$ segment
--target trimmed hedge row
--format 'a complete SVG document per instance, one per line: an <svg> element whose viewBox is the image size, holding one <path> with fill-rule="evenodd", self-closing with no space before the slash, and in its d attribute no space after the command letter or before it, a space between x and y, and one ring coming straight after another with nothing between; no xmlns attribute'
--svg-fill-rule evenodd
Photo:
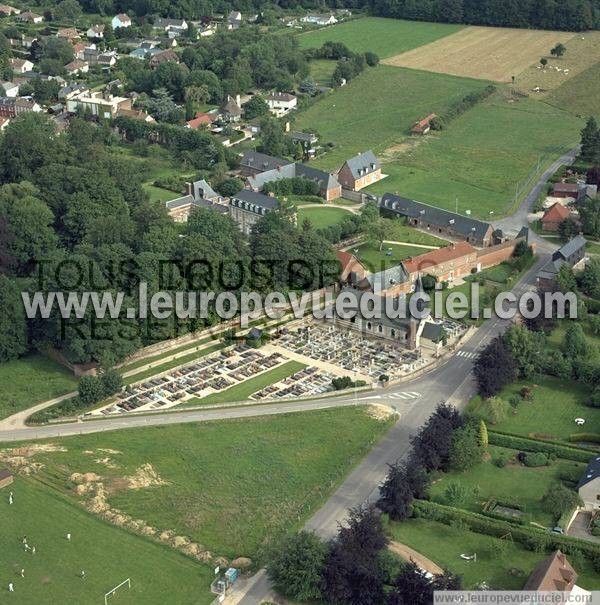
<svg viewBox="0 0 600 605"><path fill-rule="evenodd" d="M506 433L488 430L488 442L493 445L532 452L539 452L547 454L554 454L559 458L579 462L588 463L594 452L570 446L556 444L556 442L540 441Z"/></svg>
<svg viewBox="0 0 600 605"><path fill-rule="evenodd" d="M577 443L580 442L596 443L600 443L600 433L576 433L569 436L569 442Z"/></svg>
<svg viewBox="0 0 600 605"><path fill-rule="evenodd" d="M527 527L506 521L492 518L481 514L463 510L425 500L414 500L413 505L413 517L431 520L451 525L457 522L462 523L475 532L499 538L510 532L513 540L521 544L530 551L543 552L549 549L555 550L559 549L568 555L578 551L588 558L594 560L600 559L600 544L592 543L584 540L550 532L530 526Z"/></svg>

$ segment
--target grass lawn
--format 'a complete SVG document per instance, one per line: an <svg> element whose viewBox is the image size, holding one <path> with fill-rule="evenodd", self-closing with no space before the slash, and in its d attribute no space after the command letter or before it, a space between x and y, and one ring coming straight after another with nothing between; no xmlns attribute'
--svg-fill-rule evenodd
<svg viewBox="0 0 600 605"><path fill-rule="evenodd" d="M511 103L499 92L488 100L476 106L455 120L441 133L425 138L420 144L399 152L383 168L383 172L390 176L368 190L375 193L392 192L460 212L472 211L472 215L489 220L491 211L497 216L507 213L513 204L517 183L521 183L519 199L530 189L526 185L527 178L532 177L539 160L541 169L577 143L583 122L568 113L542 102L526 99Z"/></svg>
<svg viewBox="0 0 600 605"><path fill-rule="evenodd" d="M72 472L94 472L101 476L107 490L110 505L161 530L170 529L199 543L216 555L256 557L259 546L279 533L297 530L389 428L392 424L372 418L364 407L351 407L257 418L141 428L70 437L59 442L68 451L37 454L33 460L46 464L39 477L61 490L74 487L68 480ZM136 473L141 466L149 463L167 484L131 490L125 478ZM124 560L111 556L125 575ZM51 528L44 507L37 510L44 511L44 525Z"/></svg>
<svg viewBox="0 0 600 605"><path fill-rule="evenodd" d="M150 201L155 202L165 202L176 198L182 195L169 190L154 185L149 183L144 183L143 188L149 195Z"/></svg>
<svg viewBox="0 0 600 605"><path fill-rule="evenodd" d="M270 385L280 381L307 367L306 365L296 361L289 361L277 367L229 388L202 398L193 398L185 402L185 405L202 405L226 403L245 401L254 393Z"/></svg>
<svg viewBox="0 0 600 605"><path fill-rule="evenodd" d="M310 70L310 75L317 84L321 86L332 86L331 78L336 67L337 61L325 59L316 59L309 62Z"/></svg>
<svg viewBox="0 0 600 605"><path fill-rule="evenodd" d="M519 380L503 390L499 396L507 400L513 395L518 393L523 386L531 387L533 394L533 403L522 402L515 413L490 428L519 435L563 441L567 441L571 434L584 432L593 433L600 433L600 409L586 406L584 402L589 393L589 387L575 382L549 377L543 377L535 381ZM469 411L476 414L481 402L480 397L475 397L469 404ZM583 427L578 427L574 422L574 418L583 417L587 421Z"/></svg>
<svg viewBox="0 0 600 605"><path fill-rule="evenodd" d="M518 452L504 448L489 446L491 458L464 472L453 472L447 473L433 483L429 490L431 499L437 502L480 513L484 504L492 497L500 500L517 501L523 508L526 519L550 527L556 519L541 506L540 499L550 486L560 481L560 472L574 468L582 473L585 469L585 464L562 460L557 460L550 466L531 468L518 463L510 463L501 469L492 462L502 453L512 455ZM444 493L449 484L458 482L468 490L465 501L461 503L447 502Z"/></svg>
<svg viewBox="0 0 600 605"><path fill-rule="evenodd" d="M192 603L207 605L213 600L209 590L214 570L171 549L108 524L87 512L64 496L35 479L18 478L10 489L14 492L14 504L10 507L5 496L0 499L0 516L3 521L3 530L0 534L0 568L2 572L1 601L19 603L76 603L82 605L95 605L102 602L106 592L127 578L131 578L131 589L124 588L110 603L160 605L166 602L182 605ZM24 535L36 549L35 557L25 552L20 540ZM14 583L15 593L8 597L7 588L9 580ZM66 532L73 534L71 542L65 541ZM87 575L83 581L79 576L82 569ZM24 580L20 575L20 569L26 570Z"/></svg>
<svg viewBox="0 0 600 605"><path fill-rule="evenodd" d="M559 348L563 341L568 327L572 320L565 319L557 322L556 326L552 332L548 337L548 341L551 347L555 348ZM583 321L582 326L588 343L593 347L600 348L600 336L597 336L590 332L589 326Z"/></svg>
<svg viewBox="0 0 600 605"><path fill-rule="evenodd" d="M389 524L392 538L411 547L429 558L443 568L463 577L463 586L468 589L482 582L486 582L492 589L520 590L535 567L547 554L534 553L514 542L509 542L505 553L499 558L493 548L496 538L476 533L465 529L448 526L438 522L420 519L410 519L401 523ZM584 559L584 565L576 568L579 575L578 585L590 590L600 589L600 578L588 560ZM459 557L463 553L471 555L477 552L477 562L465 561ZM515 575L510 571L514 568L521 570L523 574Z"/></svg>
<svg viewBox="0 0 600 605"><path fill-rule="evenodd" d="M2 386L0 400L0 419L5 418L15 413L39 403L65 394L77 389L77 380L69 370L56 362L40 354L33 354L20 359L0 364L0 382Z"/></svg>
<svg viewBox="0 0 600 605"><path fill-rule="evenodd" d="M300 226L305 219L309 220L316 229L325 228L335 224L347 217L352 216L350 212L342 208L318 207L316 204L314 208L299 208L297 212L297 221Z"/></svg>
<svg viewBox="0 0 600 605"><path fill-rule="evenodd" d="M429 252L427 249L407 245L385 244L380 252L379 246L367 242L351 250L372 272L378 272L397 265L403 260Z"/></svg>
<svg viewBox="0 0 600 605"><path fill-rule="evenodd" d="M343 43L354 52L363 52L370 51L375 53L382 59L415 48L456 32L462 29L462 25L456 25L411 21L373 17L366 17L301 34L297 37L301 48L318 48L328 41L339 42Z"/></svg>
<svg viewBox="0 0 600 605"><path fill-rule="evenodd" d="M556 89L546 98L546 102L566 110L576 115L586 118L589 116L594 115L597 119L600 118L600 61L566 82Z"/></svg>
<svg viewBox="0 0 600 605"><path fill-rule="evenodd" d="M449 244L448 241L421 231L407 225L403 219L391 219L391 223L389 237L389 241L394 241L424 245L428 246L443 247Z"/></svg>
<svg viewBox="0 0 600 605"><path fill-rule="evenodd" d="M320 144L332 142L335 146L332 150L311 162L316 166L330 170L339 168L345 160L359 152L369 149L379 153L403 141L415 121L432 112L443 113L451 103L461 100L468 93L484 88L488 82L380 65L374 68L369 68L347 85L323 96L308 108L298 114L294 124L294 130L315 130L321 135ZM387 173L385 165L382 172ZM387 178L381 184L387 183Z"/></svg>

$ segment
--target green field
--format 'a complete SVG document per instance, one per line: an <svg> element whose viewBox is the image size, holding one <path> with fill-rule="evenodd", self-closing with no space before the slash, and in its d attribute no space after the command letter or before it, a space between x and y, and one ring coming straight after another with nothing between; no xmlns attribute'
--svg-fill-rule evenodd
<svg viewBox="0 0 600 605"><path fill-rule="evenodd" d="M321 59L317 60L312 60L309 65L310 67L310 75L319 86L324 86L331 87L332 85L331 79L333 72L336 68L337 62L333 60Z"/></svg>
<svg viewBox="0 0 600 605"><path fill-rule="evenodd" d="M59 442L68 451L37 454L34 460L45 465L39 477L62 490L75 487L68 479L73 472L92 472L100 475L106 488L110 505L161 530L169 529L198 543L216 555L256 557L259 547L267 538L298 529L344 478L346 474L387 430L391 424L373 419L364 408L351 407L257 418L121 430L67 438ZM149 462L165 484L131 490L127 479ZM38 508L38 516L50 527L46 510Z"/></svg>
<svg viewBox="0 0 600 605"><path fill-rule="evenodd" d="M338 223L345 218L352 216L350 212L341 208L319 207L315 207L303 208L299 208L297 212L297 221L300 226L304 220L309 220L313 227L317 229L325 228Z"/></svg>
<svg viewBox="0 0 600 605"><path fill-rule="evenodd" d="M483 504L491 498L516 502L520 504L527 520L549 527L556 521L551 514L545 511L540 501L541 496L554 484L560 482L560 473L572 469L582 473L586 465L570 461L557 460L550 466L532 468L513 461L501 469L492 462L502 453L515 456L518 452L504 448L489 446L491 458L464 472L451 472L443 474L441 478L433 483L430 489L430 497L434 501L478 513L482 512ZM447 502L444 493L449 484L458 482L467 489L466 501L459 503Z"/></svg>
<svg viewBox="0 0 600 605"><path fill-rule="evenodd" d="M301 34L297 37L301 48L318 48L328 41L339 42L343 43L354 52L363 52L370 51L375 53L381 58L386 58L429 43L456 32L463 28L459 25L455 25L401 20L373 17L366 17Z"/></svg>
<svg viewBox="0 0 600 605"><path fill-rule="evenodd" d="M307 367L307 366L296 361L289 361L277 367L229 388L202 398L193 398L185 402L185 405L204 405L226 403L245 401L253 394L262 389L270 385L280 381Z"/></svg>
<svg viewBox="0 0 600 605"><path fill-rule="evenodd" d="M600 120L600 63L597 63L581 73L575 76L550 93L545 100L550 104L559 107L584 118L593 115Z"/></svg>
<svg viewBox="0 0 600 605"><path fill-rule="evenodd" d="M4 491L0 501L0 514L3 529L0 535L1 602L18 604L73 603L80 605L96 605L102 603L106 592L127 578L131 578L131 590L125 588L109 602L116 604L161 605L165 603L185 605L191 604L208 605L214 597L208 592L214 570L169 548L109 524L85 511L61 494L36 480L18 478L10 488L14 494L14 504L10 506ZM26 535L29 544L36 547L36 555L25 551L20 539ZM7 586L11 580L14 584L14 594L8 595ZM85 580L78 577L82 569L86 572ZM67 531L73 535L69 543L65 538ZM25 578L20 577L20 569L25 569Z"/></svg>
<svg viewBox="0 0 600 605"><path fill-rule="evenodd" d="M334 148L322 157L316 159L312 164L331 170L339 168L346 159L359 152L369 149L379 153L403 141L415 121L433 112L442 113L451 103L459 100L470 92L484 88L487 83L483 81L381 65L366 71L347 85L324 96L298 115L294 125L295 130L313 130L319 133L321 144L334 143ZM389 179L385 179L380 183L388 190L386 183Z"/></svg>
<svg viewBox="0 0 600 605"><path fill-rule="evenodd" d="M491 211L497 216L508 212L514 200L517 183L523 187L528 176L533 174L539 159L541 169L577 143L583 122L568 113L542 102L526 99L511 103L499 94L469 110L438 135L426 138L422 143L406 153L398 153L393 163L384 165L383 171L391 176L369 189L376 193L393 192L461 212L471 210L474 216L489 219Z"/></svg>
<svg viewBox="0 0 600 605"><path fill-rule="evenodd" d="M43 401L49 400L75 390L77 386L77 380L67 368L40 354L33 354L20 359L0 364L0 384L2 385L0 399L0 419L4 418Z"/></svg>
<svg viewBox="0 0 600 605"><path fill-rule="evenodd" d="M391 219L388 238L391 241L395 241L405 243L410 243L438 247L443 247L449 244L448 241L419 230L407 225L404 219Z"/></svg>
<svg viewBox="0 0 600 605"><path fill-rule="evenodd" d="M371 243L365 243L351 250L367 268L373 272L378 272L397 265L402 261L408 258L420 255L428 252L429 250L408 245L384 244L382 251L379 250L379 246Z"/></svg>
<svg viewBox="0 0 600 605"><path fill-rule="evenodd" d="M434 521L419 519L410 519L401 523L391 523L390 528L393 539L409 546L426 556L443 568L462 576L464 588L472 588L484 581L493 589L521 590L534 567L548 554L531 552L515 542L507 542L505 553L499 557L494 547L498 539L461 528L448 526ZM582 566L577 565L578 585L590 590L600 589L600 577L585 558ZM463 553L469 555L477 552L477 561L465 561L459 556ZM521 574L510 573L516 569L520 570Z"/></svg>
<svg viewBox="0 0 600 605"><path fill-rule="evenodd" d="M600 409L586 406L583 402L589 394L589 388L581 383L549 377L543 377L533 381L521 380L503 390L499 395L505 400L518 393L523 386L531 387L534 403L524 402L519 405L516 413L497 423L493 428L505 432L526 436L556 440L567 441L570 434L581 433L600 433ZM469 411L476 414L481 402L480 397L475 397L469 404ZM573 419L583 417L587 421L583 427L576 425Z"/></svg>

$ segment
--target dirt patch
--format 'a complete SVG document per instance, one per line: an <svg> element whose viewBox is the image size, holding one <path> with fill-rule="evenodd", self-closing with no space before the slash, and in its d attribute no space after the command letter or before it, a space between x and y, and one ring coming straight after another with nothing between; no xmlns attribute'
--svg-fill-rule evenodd
<svg viewBox="0 0 600 605"><path fill-rule="evenodd" d="M381 61L384 64L488 80L503 82L510 82L512 78L538 62L558 42L566 43L574 37L573 32L555 32L536 30L485 27L471 26L431 43Z"/></svg>
<svg viewBox="0 0 600 605"><path fill-rule="evenodd" d="M397 413L389 407L379 404L371 404L367 406L367 414L371 417L377 420L382 421L386 421L397 416Z"/></svg>
<svg viewBox="0 0 600 605"><path fill-rule="evenodd" d="M388 547L390 551L407 561L412 561L420 568L434 575L439 575L443 574L443 569L426 557L413 549L399 542L391 541Z"/></svg>
<svg viewBox="0 0 600 605"><path fill-rule="evenodd" d="M106 468L116 469L118 468L118 464L114 462L113 458L108 457L104 457L106 458L95 459L94 462L101 465L108 467Z"/></svg>
<svg viewBox="0 0 600 605"><path fill-rule="evenodd" d="M0 461L3 465L7 466L14 472L20 475L29 476L38 472L44 467L44 464L32 461L36 454L52 452L67 452L66 448L52 444L35 444L31 445L2 450L0 452Z"/></svg>
<svg viewBox="0 0 600 605"><path fill-rule="evenodd" d="M127 480L129 489L139 489L151 487L168 485L168 482L162 479L154 468L149 462L139 467L133 475L126 478Z"/></svg>

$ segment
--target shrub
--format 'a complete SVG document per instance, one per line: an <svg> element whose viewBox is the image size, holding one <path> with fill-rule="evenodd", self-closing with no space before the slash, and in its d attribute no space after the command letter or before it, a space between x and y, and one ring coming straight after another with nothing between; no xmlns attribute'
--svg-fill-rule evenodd
<svg viewBox="0 0 600 605"><path fill-rule="evenodd" d="M577 433L570 435L568 440L575 443L579 442L596 443L600 443L600 433Z"/></svg>
<svg viewBox="0 0 600 605"><path fill-rule="evenodd" d="M586 400L586 405L590 407L596 408L600 408L600 388L596 387L592 390L589 396Z"/></svg>
<svg viewBox="0 0 600 605"><path fill-rule="evenodd" d="M498 468L502 468L506 466L512 457L509 454L502 452L493 460L493 462Z"/></svg>
<svg viewBox="0 0 600 605"><path fill-rule="evenodd" d="M578 493L570 489L559 483L550 486L542 498L541 501L545 509L552 514L558 519L567 511L582 503Z"/></svg>
<svg viewBox="0 0 600 605"><path fill-rule="evenodd" d="M557 444L550 442L534 440L501 432L489 431L488 436L490 444L513 449L522 449L531 452L543 452L547 454L553 454L558 457L564 459L588 463L590 456L590 452L586 450Z"/></svg>
<svg viewBox="0 0 600 605"><path fill-rule="evenodd" d="M490 424L495 424L505 419L509 414L511 409L510 404L498 396L484 400L481 404L478 410L478 415Z"/></svg>
<svg viewBox="0 0 600 605"><path fill-rule="evenodd" d="M548 455L540 452L534 453L527 453L524 458L524 462L525 466L530 467L537 467L546 466L549 464L549 460Z"/></svg>

